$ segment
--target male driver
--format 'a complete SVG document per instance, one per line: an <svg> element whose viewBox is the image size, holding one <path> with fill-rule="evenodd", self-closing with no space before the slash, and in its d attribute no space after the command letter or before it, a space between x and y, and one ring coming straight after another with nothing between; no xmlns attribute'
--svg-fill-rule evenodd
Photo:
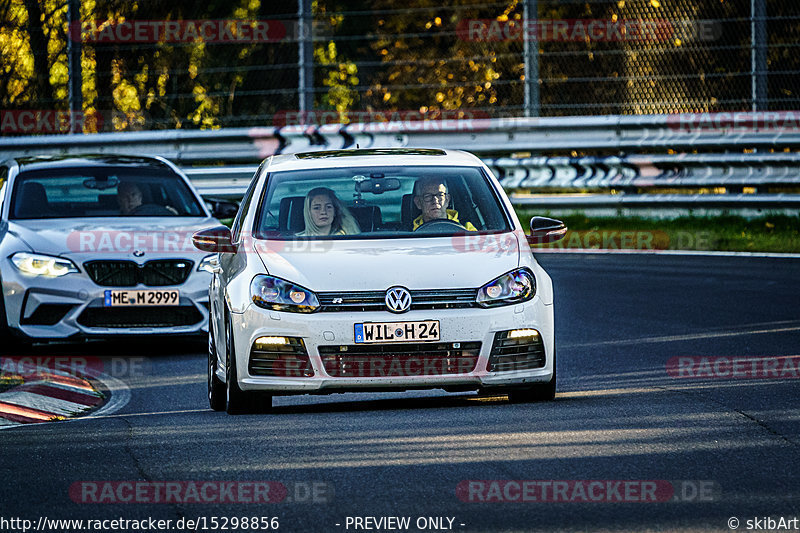
<svg viewBox="0 0 800 533"><path fill-rule="evenodd" d="M143 195L139 187L134 182L123 182L118 185L117 192L117 200L122 215L128 215L137 214L137 210L142 206Z"/></svg>
<svg viewBox="0 0 800 533"><path fill-rule="evenodd" d="M431 177L426 177L418 180L415 184L413 202L422 214L412 221L412 231L415 231L423 224L430 221L440 219L449 220L461 224L469 231L477 231L473 224L468 221L462 224L459 220L459 215L457 211L452 209L446 209L450 201L450 196L447 187L441 178Z"/></svg>
<svg viewBox="0 0 800 533"><path fill-rule="evenodd" d="M122 215L151 216L169 216L179 214L173 208L151 203L143 204L143 194L140 186L133 182L121 182L117 188L117 201Z"/></svg>

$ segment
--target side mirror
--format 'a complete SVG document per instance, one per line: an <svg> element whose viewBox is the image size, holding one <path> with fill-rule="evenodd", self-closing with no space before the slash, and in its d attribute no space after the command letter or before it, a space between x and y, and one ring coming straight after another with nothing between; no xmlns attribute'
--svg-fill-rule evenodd
<svg viewBox="0 0 800 533"><path fill-rule="evenodd" d="M193 245L198 249L202 251L214 253L235 253L236 247L231 243L232 236L229 228L224 226L216 227L200 231L193 234L192 239Z"/></svg>
<svg viewBox="0 0 800 533"><path fill-rule="evenodd" d="M220 219L228 219L233 218L237 215L239 207L237 203L232 201L222 199L211 198L206 199L206 203L215 218Z"/></svg>
<svg viewBox="0 0 800 533"><path fill-rule="evenodd" d="M558 241L565 236L567 229L566 225L561 221L555 219L544 217L536 216L531 218L530 225L531 232L528 238L529 244L544 244Z"/></svg>

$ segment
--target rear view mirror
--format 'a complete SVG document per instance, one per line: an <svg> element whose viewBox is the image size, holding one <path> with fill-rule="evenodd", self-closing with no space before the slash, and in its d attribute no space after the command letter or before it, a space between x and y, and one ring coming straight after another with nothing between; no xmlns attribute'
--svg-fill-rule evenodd
<svg viewBox="0 0 800 533"><path fill-rule="evenodd" d="M558 241L566 235L567 227L563 222L555 219L536 216L531 218L530 225L531 232L528 238L529 244L544 244Z"/></svg>
<svg viewBox="0 0 800 533"><path fill-rule="evenodd" d="M367 192L375 194L380 194L387 191L394 191L400 189L400 180L396 178L369 178L356 183L356 191L362 193Z"/></svg>
<svg viewBox="0 0 800 533"><path fill-rule="evenodd" d="M112 188L117 187L120 182L118 178L112 176L107 179L98 179L94 177L90 178L83 181L83 186L89 189L97 190L102 191Z"/></svg>

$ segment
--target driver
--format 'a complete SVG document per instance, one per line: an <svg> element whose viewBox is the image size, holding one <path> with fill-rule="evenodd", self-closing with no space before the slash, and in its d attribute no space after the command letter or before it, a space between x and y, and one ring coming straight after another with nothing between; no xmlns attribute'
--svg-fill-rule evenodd
<svg viewBox="0 0 800 533"><path fill-rule="evenodd" d="M117 190L117 201L122 215L155 216L164 216L177 215L178 213L174 208L150 203L143 203L143 194L140 186L133 182L128 181L119 183Z"/></svg>
<svg viewBox="0 0 800 533"><path fill-rule="evenodd" d="M446 208L450 202L450 195L446 185L441 178L433 177L426 177L418 179L415 184L413 201L417 208L422 212L412 223L412 231L416 231L421 225L427 222L439 219L446 219L461 224L469 231L477 231L473 224L468 221L462 224L459 220L459 213L455 210Z"/></svg>

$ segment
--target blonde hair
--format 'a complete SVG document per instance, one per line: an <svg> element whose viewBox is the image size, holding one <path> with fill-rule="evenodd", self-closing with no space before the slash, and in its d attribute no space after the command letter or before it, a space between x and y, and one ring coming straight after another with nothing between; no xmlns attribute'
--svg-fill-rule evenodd
<svg viewBox="0 0 800 533"><path fill-rule="evenodd" d="M360 233L360 229L355 219L346 207L331 189L323 187L319 187L311 190L305 197L303 215L304 213L305 230L297 235L304 236L310 236L323 235L321 228L315 224L311 215L311 202L314 197L319 196L325 196L329 198L334 207L334 218L332 222L329 234L345 234L347 235Z"/></svg>

